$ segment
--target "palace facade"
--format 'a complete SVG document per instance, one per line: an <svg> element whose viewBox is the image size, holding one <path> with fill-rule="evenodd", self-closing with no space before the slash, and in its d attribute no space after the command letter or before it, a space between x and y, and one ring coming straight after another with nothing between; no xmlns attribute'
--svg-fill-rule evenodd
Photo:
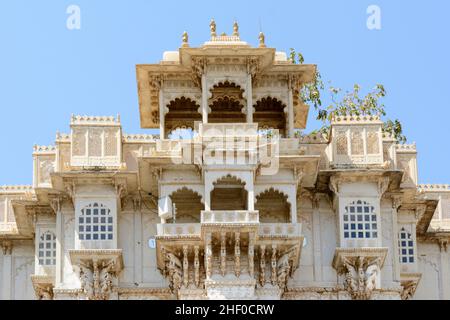
<svg viewBox="0 0 450 320"><path fill-rule="evenodd" d="M416 145L400 144L382 132L383 122L376 116L343 116L332 119L330 136L298 134L298 129L305 129L309 110L298 95L304 84L313 81L316 65L294 64L285 53L266 46L263 33L259 34L259 47L252 47L240 39L238 25L234 23L232 35L218 34L212 20L211 39L199 47L190 47L185 32L180 50L165 52L160 63L136 66L141 128L159 129L160 135L123 133L119 117L71 115L69 134L58 133L53 146L35 146L33 154L34 168L32 186L0 186L0 299L79 299L100 300L145 299L450 299L450 254L447 249L450 233L450 185L419 185Z"/></svg>

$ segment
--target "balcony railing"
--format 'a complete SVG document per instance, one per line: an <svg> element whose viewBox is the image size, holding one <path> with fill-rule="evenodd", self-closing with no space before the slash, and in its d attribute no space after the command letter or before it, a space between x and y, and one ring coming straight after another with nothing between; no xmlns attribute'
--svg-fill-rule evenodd
<svg viewBox="0 0 450 320"><path fill-rule="evenodd" d="M217 223L222 224L259 224L259 212L257 211L239 210L235 211L221 211L218 210L214 211L201 211L201 224L213 224Z"/></svg>
<svg viewBox="0 0 450 320"><path fill-rule="evenodd" d="M193 237L200 236L201 228L199 223L187 223L183 224L171 223L167 223L163 224L157 224L157 235L163 237Z"/></svg>
<svg viewBox="0 0 450 320"><path fill-rule="evenodd" d="M301 236L301 223L261 223L259 229L259 237L280 237L287 238L285 237L293 238Z"/></svg>

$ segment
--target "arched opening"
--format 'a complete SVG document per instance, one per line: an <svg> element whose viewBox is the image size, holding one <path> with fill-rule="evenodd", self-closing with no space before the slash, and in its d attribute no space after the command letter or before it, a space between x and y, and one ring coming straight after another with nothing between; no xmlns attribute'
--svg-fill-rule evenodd
<svg viewBox="0 0 450 320"><path fill-rule="evenodd" d="M284 111L285 105L280 101L276 99L271 97L267 97L257 101L254 107L253 121L257 123L260 130L275 129L279 130L279 134L282 136L286 136L286 115Z"/></svg>
<svg viewBox="0 0 450 320"><path fill-rule="evenodd" d="M172 202L175 206L176 210L175 223L200 223L200 214L203 209L204 211L204 206L201 200L201 195L185 187L174 192L170 196ZM172 219L168 219L168 223L174 222L172 217Z"/></svg>
<svg viewBox="0 0 450 320"><path fill-rule="evenodd" d="M188 129L195 130L195 121L202 121L202 115L198 112L199 106L196 102L184 97L180 97L175 99L170 102L168 106L169 112L165 116L165 129L166 137L170 137L173 132L180 129Z"/></svg>
<svg viewBox="0 0 450 320"><path fill-rule="evenodd" d="M211 210L247 210L247 192L245 189L245 183L233 176L229 175L220 179L214 183L214 188L211 192Z"/></svg>
<svg viewBox="0 0 450 320"><path fill-rule="evenodd" d="M259 218L261 223L288 223L291 221L290 212L290 204L288 201L288 196L281 192L272 188L256 196L255 210L259 210Z"/></svg>
<svg viewBox="0 0 450 320"><path fill-rule="evenodd" d="M245 105L245 101L243 98L243 90L238 86L233 83L226 81L224 83L220 83L211 89L211 93L212 95L208 102L211 111L208 116L208 123L246 123L246 115L242 111Z"/></svg>

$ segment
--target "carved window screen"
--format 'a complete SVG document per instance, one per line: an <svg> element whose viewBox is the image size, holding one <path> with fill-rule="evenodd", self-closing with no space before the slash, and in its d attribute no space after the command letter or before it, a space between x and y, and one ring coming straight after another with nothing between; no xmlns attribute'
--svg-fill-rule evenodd
<svg viewBox="0 0 450 320"><path fill-rule="evenodd" d="M379 149L379 136L377 131L367 131L367 153L370 154L377 154L380 152Z"/></svg>
<svg viewBox="0 0 450 320"><path fill-rule="evenodd" d="M39 265L48 266L52 266L56 265L56 237L54 233L50 231L47 231L41 235L39 241L39 246L38 255Z"/></svg>
<svg viewBox="0 0 450 320"><path fill-rule="evenodd" d="M414 263L414 245L411 233L407 232L404 227L402 228L399 233L399 255L400 263Z"/></svg>
<svg viewBox="0 0 450 320"><path fill-rule="evenodd" d="M110 209L98 203L94 203L87 206L81 210L81 215L79 218L78 224L79 240L113 240L113 218Z"/></svg>
<svg viewBox="0 0 450 320"><path fill-rule="evenodd" d="M337 155L347 155L348 153L348 145L346 131L337 131L336 134L336 151Z"/></svg>
<svg viewBox="0 0 450 320"><path fill-rule="evenodd" d="M353 131L351 134L351 151L352 155L364 155L364 147L363 136L361 131Z"/></svg>
<svg viewBox="0 0 450 320"><path fill-rule="evenodd" d="M371 205L364 201L359 200L353 202L345 207L345 212L343 216L343 220L344 236L345 239L368 239L377 238L378 236L377 216L375 212L374 206Z"/></svg>
<svg viewBox="0 0 450 320"><path fill-rule="evenodd" d="M0 203L0 223L4 223L7 222L6 219L6 204L5 206L6 200L1 200Z"/></svg>

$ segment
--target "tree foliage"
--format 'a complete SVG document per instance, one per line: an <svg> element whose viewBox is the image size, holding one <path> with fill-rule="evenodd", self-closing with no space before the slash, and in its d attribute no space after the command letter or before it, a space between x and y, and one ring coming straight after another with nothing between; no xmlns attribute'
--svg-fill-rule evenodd
<svg viewBox="0 0 450 320"><path fill-rule="evenodd" d="M303 102L313 107L317 113L316 119L323 123L322 128L318 131L328 135L329 131L329 126L332 119L336 116L352 115L357 116L379 116L384 122L383 127L383 131L396 139L398 143L406 143L406 138L403 133L402 125L398 119L392 120L386 118L386 113L385 106L381 101L386 95L386 91L383 85L379 84L365 95L361 95L361 87L357 84L354 85L352 90L344 92L342 89L330 86L328 89L331 97L331 103L325 107L322 106L321 93L326 89L319 72L317 69L313 81L304 85L300 94ZM303 55L290 48L290 59L293 63L302 64L304 61Z"/></svg>

